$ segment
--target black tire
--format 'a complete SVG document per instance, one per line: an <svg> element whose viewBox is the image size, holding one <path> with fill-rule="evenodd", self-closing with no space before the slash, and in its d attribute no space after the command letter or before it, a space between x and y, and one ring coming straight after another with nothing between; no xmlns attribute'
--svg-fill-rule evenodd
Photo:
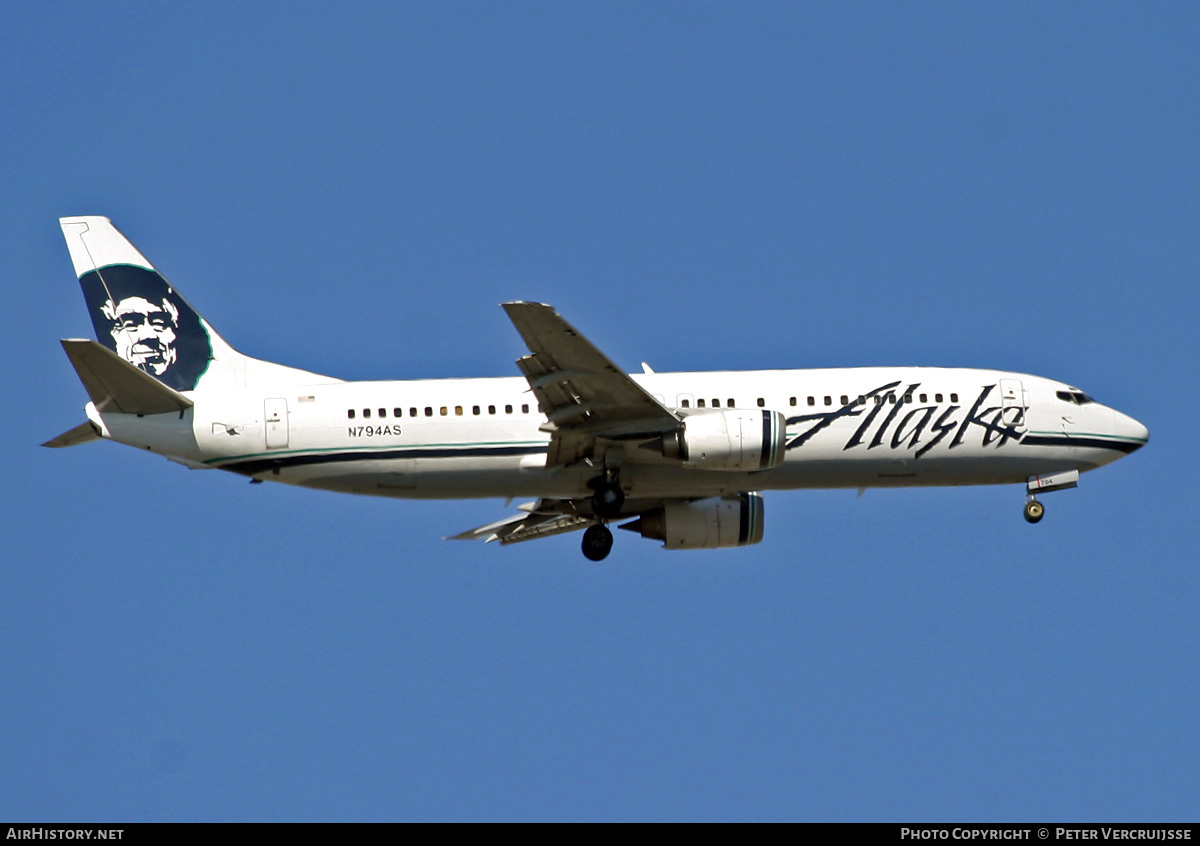
<svg viewBox="0 0 1200 846"><path fill-rule="evenodd" d="M1044 506L1039 502L1035 500L1026 503L1024 510L1024 516L1026 521L1032 524L1038 523L1044 517Z"/></svg>
<svg viewBox="0 0 1200 846"><path fill-rule="evenodd" d="M598 524L591 526L585 530L582 542L582 550L585 557L592 561L602 561L610 554L613 544L613 534L606 526Z"/></svg>
<svg viewBox="0 0 1200 846"><path fill-rule="evenodd" d="M598 485L591 499L593 511L599 518L608 519L618 516L626 498L621 488L617 485L609 483L603 483Z"/></svg>

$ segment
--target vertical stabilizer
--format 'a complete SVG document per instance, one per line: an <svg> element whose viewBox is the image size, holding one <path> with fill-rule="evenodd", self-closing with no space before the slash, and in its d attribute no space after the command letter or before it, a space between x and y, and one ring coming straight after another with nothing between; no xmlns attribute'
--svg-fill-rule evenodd
<svg viewBox="0 0 1200 846"><path fill-rule="evenodd" d="M243 357L230 347L134 246L105 216L61 217L60 223L99 343L129 363L176 391L193 391L206 374L224 371L227 376L239 375Z"/></svg>

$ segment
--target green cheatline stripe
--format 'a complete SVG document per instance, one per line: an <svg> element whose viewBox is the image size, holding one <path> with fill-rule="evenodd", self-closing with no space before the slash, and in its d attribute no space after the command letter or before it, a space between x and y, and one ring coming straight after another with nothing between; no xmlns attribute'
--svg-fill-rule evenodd
<svg viewBox="0 0 1200 846"><path fill-rule="evenodd" d="M494 441L490 442L481 442L387 445L351 446L309 449L281 450L208 459L202 463L207 464L245 460L270 456L301 455L309 455L336 452L343 453L348 452L393 451L397 449L421 449L490 446L546 446L546 441Z"/></svg>
<svg viewBox="0 0 1200 846"><path fill-rule="evenodd" d="M1074 436L1083 437L1096 437L1138 443L1147 443L1149 439L1143 438L1138 438L1102 433L1055 431L1048 431L1030 430L1029 434L1040 435L1050 435L1070 437Z"/></svg>

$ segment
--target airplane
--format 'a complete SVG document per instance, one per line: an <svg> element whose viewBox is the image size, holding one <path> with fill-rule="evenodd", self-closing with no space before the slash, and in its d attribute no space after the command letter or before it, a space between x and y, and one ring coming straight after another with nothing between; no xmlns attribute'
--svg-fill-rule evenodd
<svg viewBox="0 0 1200 846"><path fill-rule="evenodd" d="M942 367L869 367L721 372L625 373L548 304L517 301L501 304L529 351L516 361L520 377L349 382L249 357L232 348L105 216L61 217L60 224L97 338L60 341L89 396L84 423L43 444L58 448L104 439L156 453L192 469L221 469L261 482L272 481L326 490L405 499L530 498L513 516L452 536L511 544L583 529L582 552L589 561L605 560L613 545L611 523L676 550L756 545L763 538L764 490L1024 484L1024 518L1037 524L1045 513L1039 494L1076 487L1081 472L1101 467L1147 444L1147 427L1066 383L1018 372Z"/></svg>

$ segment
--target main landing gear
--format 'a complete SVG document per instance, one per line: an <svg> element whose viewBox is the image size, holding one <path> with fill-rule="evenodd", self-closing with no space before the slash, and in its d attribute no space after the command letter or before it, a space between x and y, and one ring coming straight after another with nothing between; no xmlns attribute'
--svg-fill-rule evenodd
<svg viewBox="0 0 1200 846"><path fill-rule="evenodd" d="M592 509L596 516L602 519L608 519L618 516L625 501L625 494L619 485L613 481L599 480L593 486L595 491L591 499Z"/></svg>
<svg viewBox="0 0 1200 846"><path fill-rule="evenodd" d="M1030 497L1025 504L1024 509L1024 517L1027 522L1031 524L1036 524L1044 517L1044 505L1032 497Z"/></svg>
<svg viewBox="0 0 1200 846"><path fill-rule="evenodd" d="M605 524L595 524L585 530L582 542L582 550L585 557L592 561L602 561L609 555L613 545L613 535Z"/></svg>
<svg viewBox="0 0 1200 846"><path fill-rule="evenodd" d="M598 522L585 530L582 542L582 552L589 561L600 561L605 559L611 551L613 544L613 534L605 523L620 516L625 500L625 494L619 483L616 470L609 467L604 475L594 479L588 484L594 492L590 500L592 511Z"/></svg>

